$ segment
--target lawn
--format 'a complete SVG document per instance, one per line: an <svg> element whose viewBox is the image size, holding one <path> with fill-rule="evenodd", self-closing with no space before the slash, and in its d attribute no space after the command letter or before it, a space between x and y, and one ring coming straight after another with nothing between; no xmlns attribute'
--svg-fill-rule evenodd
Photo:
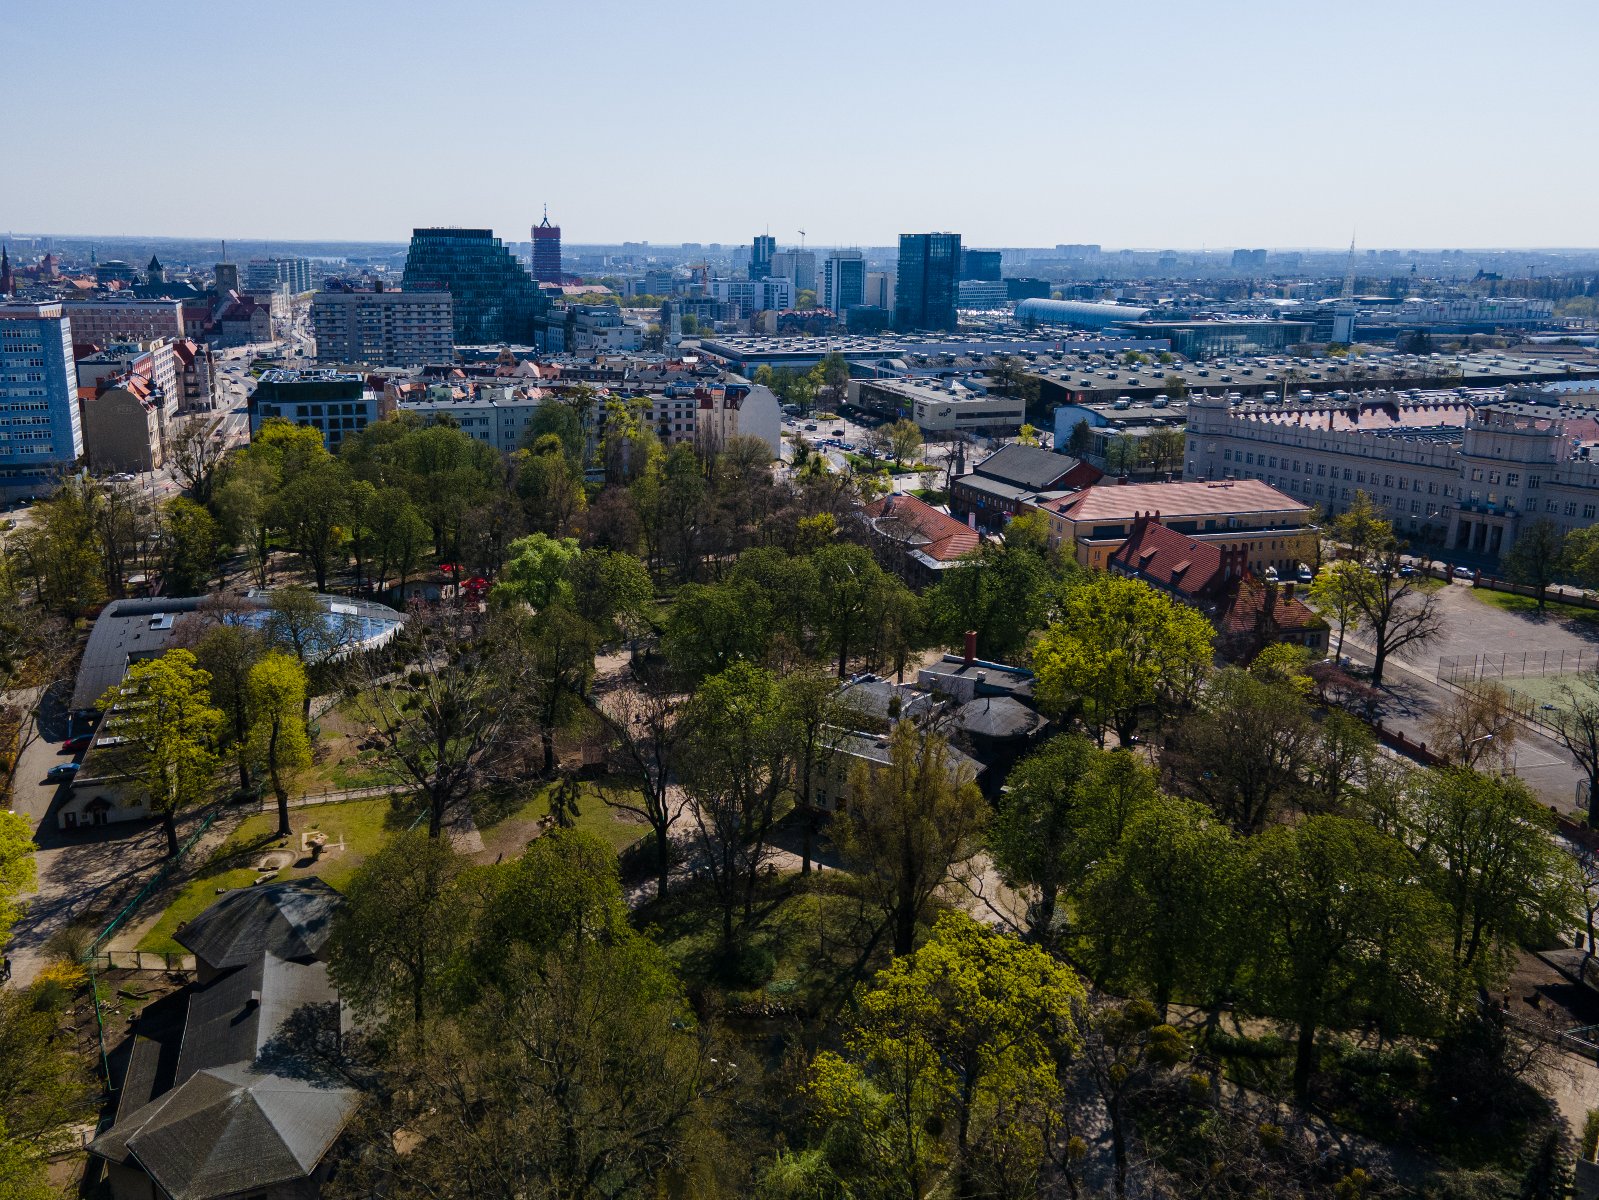
<svg viewBox="0 0 1599 1200"><path fill-rule="evenodd" d="M575 826L593 834L619 852L650 832L646 824L604 803L597 785L584 782L578 806L579 812ZM550 813L550 785L539 788L526 802L501 815L485 811L481 805L474 814L484 835L485 843L503 847L507 841L517 843L516 852L534 835L538 821Z"/></svg>
<svg viewBox="0 0 1599 1200"><path fill-rule="evenodd" d="M1538 612L1535 598L1514 593L1482 588L1471 588L1471 596L1478 601L1518 615L1537 618ZM1546 603L1545 618L1576 621L1599 630L1599 610L1585 608L1575 605L1550 600Z"/></svg>
<svg viewBox="0 0 1599 1200"><path fill-rule="evenodd" d="M249 815L177 894L136 947L148 953L175 954L187 953L172 938L178 927L201 912L217 899L218 890L249 886L261 875L252 866L261 855L279 847L275 810ZM330 842L344 841L346 850L329 854L312 868L300 870L288 866L269 879L276 880L317 876L335 888L343 886L365 858L383 845L405 822L394 813L387 798L381 798L291 809L291 827L294 833L286 845L297 854L302 832L315 831L327 833Z"/></svg>
<svg viewBox="0 0 1599 1200"><path fill-rule="evenodd" d="M1567 687L1575 688L1580 699L1584 693L1584 681L1592 678L1591 673L1567 673L1504 678L1497 680L1512 692L1525 699L1537 710L1534 715L1547 719L1557 715L1555 710L1566 708L1567 700L1563 690Z"/></svg>

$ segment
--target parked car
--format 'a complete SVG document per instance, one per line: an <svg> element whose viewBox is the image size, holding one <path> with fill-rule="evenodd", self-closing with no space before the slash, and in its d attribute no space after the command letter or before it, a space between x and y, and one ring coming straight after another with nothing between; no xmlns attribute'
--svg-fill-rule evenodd
<svg viewBox="0 0 1599 1200"><path fill-rule="evenodd" d="M67 753L75 753L89 749L93 739L93 733L85 733L70 738L63 743L62 752Z"/></svg>
<svg viewBox="0 0 1599 1200"><path fill-rule="evenodd" d="M1311 567L1305 563L1299 563L1297 571L1297 579L1300 584L1308 584L1314 581L1315 574Z"/></svg>
<svg viewBox="0 0 1599 1200"><path fill-rule="evenodd" d="M1454 569L1453 573L1454 577L1464 579L1475 579L1475 573L1472 569L1464 566L1459 566Z"/></svg>
<svg viewBox="0 0 1599 1200"><path fill-rule="evenodd" d="M66 781L72 779L78 771L81 765L77 762L61 763L53 767L47 772L47 780L54 782Z"/></svg>

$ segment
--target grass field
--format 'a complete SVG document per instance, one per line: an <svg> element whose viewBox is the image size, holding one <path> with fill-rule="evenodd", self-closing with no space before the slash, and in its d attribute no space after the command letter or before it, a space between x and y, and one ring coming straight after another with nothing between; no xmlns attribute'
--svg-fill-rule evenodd
<svg viewBox="0 0 1599 1200"><path fill-rule="evenodd" d="M186 953L172 938L179 926L200 913L218 898L218 890L250 886L261 874L252 868L261 855L278 847L276 812L270 811L251 815L217 848L196 875L176 895L136 948L149 953L176 954ZM347 849L327 855L311 869L282 869L272 879L319 877L335 888L342 886L365 858L386 843L405 822L394 813L387 798L303 807L291 810L292 836L286 844L297 856L302 832L325 832L332 843L343 840Z"/></svg>
<svg viewBox="0 0 1599 1200"><path fill-rule="evenodd" d="M1499 680L1505 687L1530 703L1536 711L1534 715L1548 716L1565 707L1566 700L1562 690L1569 687L1578 689L1579 695L1584 687L1593 690L1593 685L1585 682L1593 677L1590 673L1578 674L1526 676ZM1599 699L1599 691L1594 694Z"/></svg>
<svg viewBox="0 0 1599 1200"><path fill-rule="evenodd" d="M1538 612L1536 600L1528 596L1482 588L1471 588L1470 595L1478 601L1518 615L1536 617ZM1545 618L1578 621L1591 628L1599 628L1599 611L1551 600L1546 603Z"/></svg>

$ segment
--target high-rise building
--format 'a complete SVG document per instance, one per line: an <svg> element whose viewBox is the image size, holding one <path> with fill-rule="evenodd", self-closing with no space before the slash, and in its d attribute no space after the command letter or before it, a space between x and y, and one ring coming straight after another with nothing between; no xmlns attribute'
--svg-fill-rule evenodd
<svg viewBox="0 0 1599 1200"><path fill-rule="evenodd" d="M822 305L842 317L849 308L868 303L866 298L865 261L862 252L855 250L834 250L823 262L821 288L819 299Z"/></svg>
<svg viewBox="0 0 1599 1200"><path fill-rule="evenodd" d="M886 310L892 315L896 305L896 277L893 271L867 271L865 279L865 304Z"/></svg>
<svg viewBox="0 0 1599 1200"><path fill-rule="evenodd" d="M562 279L561 230L560 225L551 225L546 208L542 222L532 228L532 274L534 279L540 283L560 284Z"/></svg>
<svg viewBox="0 0 1599 1200"><path fill-rule="evenodd" d="M1002 278L1001 269L1001 252L997 250L963 249L960 280L983 281L998 281Z"/></svg>
<svg viewBox="0 0 1599 1200"><path fill-rule="evenodd" d="M749 279L759 280L772 275L771 267L776 245L775 237L763 234L754 236L748 272Z"/></svg>
<svg viewBox="0 0 1599 1200"><path fill-rule="evenodd" d="M775 277L786 278L793 282L796 293L803 290L817 291L816 257L814 252L803 250L790 250L772 254L770 274Z"/></svg>
<svg viewBox="0 0 1599 1200"><path fill-rule="evenodd" d="M448 291L413 292L380 290L367 292L317 292L312 301L312 319L320 364L375 366L411 366L450 361L453 356L454 329L452 299Z"/></svg>
<svg viewBox="0 0 1599 1200"><path fill-rule="evenodd" d="M310 260L302 257L276 257L264 259L253 259L246 264L245 275L246 290L252 293L273 292L285 287L291 294L300 294L313 290L313 269Z"/></svg>
<svg viewBox="0 0 1599 1200"><path fill-rule="evenodd" d="M900 235L896 291L895 324L899 330L955 330L958 276L961 259L961 234L944 232Z"/></svg>
<svg viewBox="0 0 1599 1200"><path fill-rule="evenodd" d="M452 295L455 344L480 344L504 342L533 343L547 304L533 279L490 229L415 228L402 277L402 288L410 292L446 290Z"/></svg>
<svg viewBox="0 0 1599 1200"><path fill-rule="evenodd" d="M0 489L35 489L48 483L57 473L71 466L83 453L82 429L74 376L73 335L69 319L60 303L34 304L0 303Z"/></svg>

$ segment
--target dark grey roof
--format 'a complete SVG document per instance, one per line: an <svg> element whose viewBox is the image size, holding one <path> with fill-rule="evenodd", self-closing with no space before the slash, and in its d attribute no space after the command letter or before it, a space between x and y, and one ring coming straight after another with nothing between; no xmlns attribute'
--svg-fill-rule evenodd
<svg viewBox="0 0 1599 1200"><path fill-rule="evenodd" d="M183 634L180 628L201 605L203 597L120 600L108 604L97 619L89 637L78 673L71 703L74 709L94 709L107 690L121 682L131 661L159 656L174 645Z"/></svg>
<svg viewBox="0 0 1599 1200"><path fill-rule="evenodd" d="M256 963L266 951L282 959L306 959L316 957L329 936L332 919L341 899L338 892L317 878L239 889L227 894L177 931L174 938L212 969L221 970Z"/></svg>
<svg viewBox="0 0 1599 1200"><path fill-rule="evenodd" d="M985 738L1018 738L1030 736L1044 725L1044 719L1036 712L1010 696L979 696L961 706L956 715L962 729L972 735Z"/></svg>
<svg viewBox="0 0 1599 1200"><path fill-rule="evenodd" d="M89 1145L93 1153L120 1162L132 1157L172 1200L212 1200L311 1176L359 1103L357 1091L314 1078L291 1078L259 1071L243 1063L202 1070Z"/></svg>
<svg viewBox="0 0 1599 1200"><path fill-rule="evenodd" d="M1032 490L1046 488L1079 464L1077 459L1039 447L1011 443L987 458L975 468L974 474Z"/></svg>
<svg viewBox="0 0 1599 1200"><path fill-rule="evenodd" d="M254 1062L294 1013L309 1006L337 1005L339 996L329 980L326 964L289 961L269 952L194 991L191 1000L174 1082L181 1084L199 1071L230 1064Z"/></svg>

